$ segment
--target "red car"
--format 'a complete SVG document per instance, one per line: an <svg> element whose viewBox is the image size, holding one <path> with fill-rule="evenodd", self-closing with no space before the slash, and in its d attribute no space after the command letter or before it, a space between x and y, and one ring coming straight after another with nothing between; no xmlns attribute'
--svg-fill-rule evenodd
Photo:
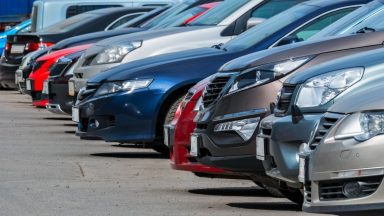
<svg viewBox="0 0 384 216"><path fill-rule="evenodd" d="M27 91L32 97L32 102L34 106L41 107L45 107L48 102L48 100L41 98L42 94L44 80L48 79L49 75L49 68L60 58L69 54L84 50L91 46L91 44L85 44L87 45L82 45L68 48L53 52L49 54L43 56L37 59L33 68L33 72L29 76L29 77L26 81L26 87Z"/></svg>
<svg viewBox="0 0 384 216"><path fill-rule="evenodd" d="M165 142L168 146L170 150L171 167L177 170L190 171L200 176L221 175L231 175L232 173L224 170L208 166L198 163L192 155L190 155L190 135L195 129L196 125L193 121L197 112L200 101L199 100L209 80L208 78L200 82L190 89L188 93L180 104L176 112L172 123L164 126L165 134Z"/></svg>

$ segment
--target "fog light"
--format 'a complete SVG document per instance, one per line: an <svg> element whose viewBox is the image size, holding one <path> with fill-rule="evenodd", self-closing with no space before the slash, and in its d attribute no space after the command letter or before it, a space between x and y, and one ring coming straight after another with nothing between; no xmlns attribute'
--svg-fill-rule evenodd
<svg viewBox="0 0 384 216"><path fill-rule="evenodd" d="M97 128L97 126L98 128L100 124L99 123L97 120L93 119L94 120L90 120L89 127L93 129Z"/></svg>
<svg viewBox="0 0 384 216"><path fill-rule="evenodd" d="M214 129L215 132L220 132L233 131L237 133L246 141L247 141L251 138L255 131L258 126L260 120L260 117L246 119L234 121L221 123L217 124Z"/></svg>
<svg viewBox="0 0 384 216"><path fill-rule="evenodd" d="M362 195L362 189L360 184L358 183L360 182L350 182L345 184L344 183L343 190L343 194L348 198L356 198Z"/></svg>

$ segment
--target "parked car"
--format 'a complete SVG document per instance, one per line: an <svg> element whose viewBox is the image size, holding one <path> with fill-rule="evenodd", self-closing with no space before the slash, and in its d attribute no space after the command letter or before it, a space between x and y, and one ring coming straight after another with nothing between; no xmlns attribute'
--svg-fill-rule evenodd
<svg viewBox="0 0 384 216"><path fill-rule="evenodd" d="M294 160L298 153L302 143L308 143L310 132L317 123L320 117L333 102L339 98L331 95L316 105L316 95L310 95L306 97L298 97L300 93L306 91L304 87L305 81L314 76L306 70L301 71L305 73L295 73L285 81L279 95L274 115L267 118L260 123L261 133L259 141L260 145L260 152L258 154L263 161L267 174L274 177L294 184L298 187L302 187L297 178L299 170L299 162ZM349 53L354 54L369 50L382 47L381 42L384 32L369 32L347 37L342 37L343 43L346 42L358 44L359 42L351 40L360 39L365 45L353 50L358 51ZM363 26L373 29L384 29L381 22L383 15L383 4L381 1L381 6L373 11L374 16L370 19L357 25L355 30L351 29L352 33ZM302 99L312 100L313 106L307 106ZM346 55L334 55L330 60ZM278 131L284 131L285 136L277 136L282 133ZM334 45L333 41L329 41L328 46ZM332 70L325 70L318 73L325 73ZM365 72L363 79L367 77ZM337 70L338 66L333 69ZM296 132L300 129L300 133ZM265 146L263 145L264 140Z"/></svg>
<svg viewBox="0 0 384 216"><path fill-rule="evenodd" d="M78 101L74 108L73 119L79 122L78 135L82 137L99 137L107 141L149 143L162 148L165 153L169 150L163 145L163 126L166 118L167 114L173 115L171 111L181 97L187 93L188 89L199 81L215 73L221 65L232 59L245 54L268 48L294 30L304 29L305 23L327 12L319 9L318 5L303 4L289 10L301 12L294 15L284 12L249 30L225 45L214 48L204 48L152 57L122 65L93 77L89 82L87 87L78 97ZM119 80L137 80L137 83L129 83L136 85L145 85L133 92L120 91L108 94L108 86L119 85ZM293 3L289 1L277 1L265 4L270 12L274 4L277 9L282 5L287 6L286 2ZM275 22L282 19L288 20L289 25L294 20L301 20L287 28L283 22ZM271 32L271 23L275 23L276 32ZM302 13L311 15L302 20ZM253 35L255 39L251 45L249 40ZM93 107L91 112L85 112L89 106ZM326 4L334 5L333 1L326 1ZM99 121L96 128L92 122ZM344 1L348 6L350 1ZM125 104L129 107L124 109ZM261 35L266 37L255 37ZM107 92L103 93L104 88ZM106 102L110 105L105 106ZM269 37L271 33L273 37Z"/></svg>
<svg viewBox="0 0 384 216"><path fill-rule="evenodd" d="M100 0L59 0L61 1L53 0L36 0L33 4L31 17L32 21L32 32L37 32L48 27L50 27L64 20L76 15L90 11L95 10L112 7L128 7L159 6L163 6L167 4L178 3L180 0L114 0L110 1Z"/></svg>
<svg viewBox="0 0 384 216"><path fill-rule="evenodd" d="M383 170L381 148L383 136L383 97L383 76L382 71L383 67L382 50L378 52L360 55L366 55L371 58L352 58L360 63L354 62L351 66L358 65L365 68L364 74L373 72L375 80L351 94L347 93L333 104L322 117L320 123L311 133L315 135L302 150L301 154L300 179L305 186L305 200L302 209L307 212L329 213L334 212L354 212L358 211L383 209L382 187L383 183Z"/></svg>
<svg viewBox="0 0 384 216"><path fill-rule="evenodd" d="M30 31L31 21L32 20L27 20L23 22L6 31L2 33L0 33L0 53L3 53L4 48L5 48L7 36L10 35L16 35L21 33L25 33Z"/></svg>
<svg viewBox="0 0 384 216"><path fill-rule="evenodd" d="M177 52L195 48L206 47L227 42L232 38L246 30L250 27L249 23L257 17L258 23L304 0L283 1L282 6L285 2L286 7L275 7L274 10L270 10L269 6L279 4L280 0L225 0L221 4L211 10L190 23L186 27L171 28L160 30L154 30L110 38L99 42L89 49L86 52L79 60L78 67L75 69L74 80L69 82L70 89L74 89L73 95L77 94L81 88L85 87L87 80L91 77L108 69L137 60L162 54ZM108 55L116 50L124 48L123 54L117 56Z"/></svg>
<svg viewBox="0 0 384 216"><path fill-rule="evenodd" d="M24 34L20 35L9 35L7 38L7 43L0 65L0 74L5 78L9 77L10 78L0 81L4 83L9 83L9 85L13 85L15 76L15 72L21 63L22 57L30 52L46 47L51 46L64 39L75 36L99 31L103 31L117 20L118 20L129 15L131 19L149 11L154 9L153 7L131 8L112 8L97 10L74 16L55 25L47 28L37 33Z"/></svg>
<svg viewBox="0 0 384 216"><path fill-rule="evenodd" d="M21 92L25 92L25 79L28 78L29 74L31 71L31 66L35 60L51 50L58 50L77 45L93 43L110 37L142 31L155 27L169 21L178 15L199 5L209 3L218 0L189 0L175 5L171 7L167 6L155 9L124 24L114 30L109 31L105 31L93 33L72 37L61 41L57 44L53 46L48 49L43 49L47 52L39 52L32 57L30 56L24 59L25 60L17 71L16 74L17 86L19 86ZM173 22L169 25L172 26Z"/></svg>
<svg viewBox="0 0 384 216"><path fill-rule="evenodd" d="M76 46L56 51L51 53L43 56L37 59L36 63L33 68L33 72L31 73L26 81L26 88L29 93L32 97L32 105L39 107L45 107L49 100L42 98L42 91L44 87L43 85L44 81L48 78L52 65L56 63L58 59L64 56L77 52L81 52L90 47L90 43L85 45Z"/></svg>
<svg viewBox="0 0 384 216"><path fill-rule="evenodd" d="M68 60L68 58L64 58L63 61L58 61L58 67L52 67L53 70L57 70L67 64L73 65L70 71L70 75L64 72L58 77L59 73L56 71L54 76L50 77L46 86L51 90L49 94L42 94L42 98L49 98L49 104L47 104L47 109L52 112L60 114L71 114L72 109L71 108L75 97L68 95L68 80L73 77L74 62L74 58L73 54L71 60ZM192 19L197 17L203 14L208 10L218 4L218 2L214 2L197 6L187 10L174 17L177 19L171 19L170 22L163 24L164 28L167 25L178 25L184 22L188 22ZM80 56L80 55L76 54L76 62ZM64 67L68 68L67 66Z"/></svg>
<svg viewBox="0 0 384 216"><path fill-rule="evenodd" d="M68 80L73 77L74 66L79 58L84 52L84 51L79 51L69 54L58 59L49 69L49 75L48 79L44 81L43 89L42 94L42 100L47 100L46 109L51 112L57 114L71 115L72 110L72 106L75 100L74 97L68 95Z"/></svg>
<svg viewBox="0 0 384 216"><path fill-rule="evenodd" d="M202 163L237 172L254 173L258 171L260 162L256 160L257 132L260 120L270 113L271 105L275 100L277 94L281 87L284 80L291 74L298 73L316 64L341 56L363 51L382 47L382 33L376 32L378 34L357 35L346 37L334 37L327 40L302 42L255 53L241 57L224 65L203 94L204 109L200 111L196 120L197 125L196 134L193 139L197 139L197 147L191 149L198 149L193 154L198 155L197 159Z"/></svg>

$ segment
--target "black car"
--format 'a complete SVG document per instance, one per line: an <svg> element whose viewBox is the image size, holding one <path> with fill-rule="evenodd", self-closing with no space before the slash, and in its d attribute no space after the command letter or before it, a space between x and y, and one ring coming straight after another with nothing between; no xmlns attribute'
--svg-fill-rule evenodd
<svg viewBox="0 0 384 216"><path fill-rule="evenodd" d="M14 74L21 63L23 57L29 53L55 44L62 40L75 36L101 31L104 31L114 27L114 24L123 18L127 21L135 18L156 8L154 7L150 7L132 8L121 7L117 8L110 8L97 10L84 13L74 16L42 30L42 31L34 33L28 33L16 35L9 35L7 38L7 42L3 57L2 57L0 65L0 73L2 78L1 82L6 84L3 86L15 87L14 82L15 75Z"/></svg>

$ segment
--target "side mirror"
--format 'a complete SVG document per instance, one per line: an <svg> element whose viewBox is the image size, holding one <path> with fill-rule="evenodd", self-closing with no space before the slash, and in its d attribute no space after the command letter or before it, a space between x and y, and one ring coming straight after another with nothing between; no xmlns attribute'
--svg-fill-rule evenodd
<svg viewBox="0 0 384 216"><path fill-rule="evenodd" d="M247 30L265 21L267 19L262 18L252 17L249 20L248 18L247 25Z"/></svg>
<svg viewBox="0 0 384 216"><path fill-rule="evenodd" d="M276 45L279 46L286 45L299 42L303 41L303 39L299 38L296 36L289 36L284 38Z"/></svg>

